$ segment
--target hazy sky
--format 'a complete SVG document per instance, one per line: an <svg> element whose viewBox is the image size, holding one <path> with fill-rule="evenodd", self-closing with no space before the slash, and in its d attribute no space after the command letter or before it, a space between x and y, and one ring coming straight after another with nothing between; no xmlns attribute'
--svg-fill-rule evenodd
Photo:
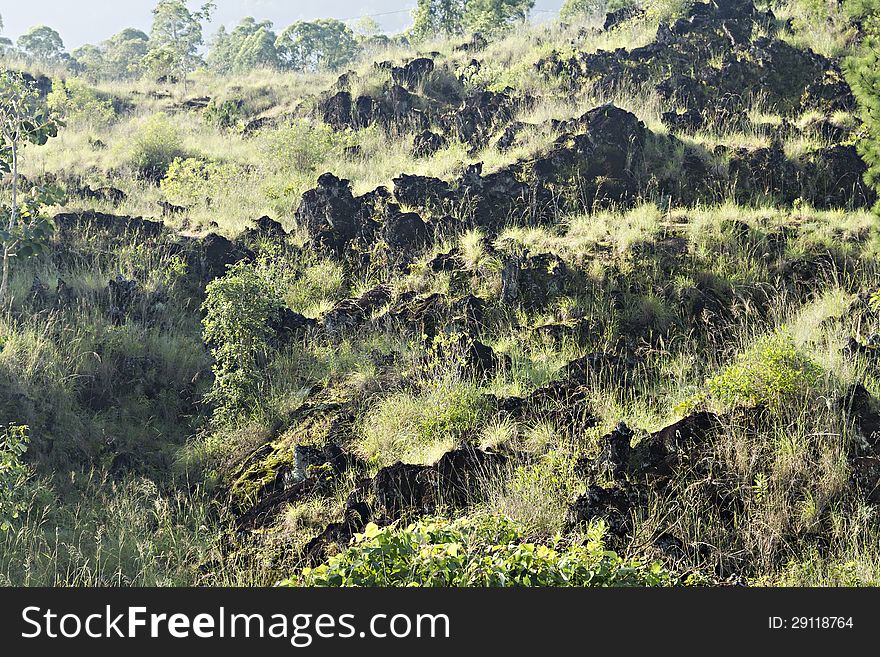
<svg viewBox="0 0 880 657"><path fill-rule="evenodd" d="M15 39L34 25L47 24L60 32L68 51L85 43L97 43L126 27L134 27L149 31L154 0L0 0L0 14L5 24L3 35ZM371 14L397 13L375 17L387 31L394 32L406 27L410 21L409 9L415 6L415 0L216 0L217 9L214 22L207 32L210 36L220 24L233 25L246 16L271 20L279 30L296 21L327 17L349 19ZM535 10L557 11L563 0L536 0ZM204 0L193 0L188 3L191 8L199 7Z"/></svg>

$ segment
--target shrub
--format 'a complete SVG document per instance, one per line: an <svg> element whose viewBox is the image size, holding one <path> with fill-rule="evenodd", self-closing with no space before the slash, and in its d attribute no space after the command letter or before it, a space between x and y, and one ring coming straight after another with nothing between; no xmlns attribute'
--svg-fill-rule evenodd
<svg viewBox="0 0 880 657"><path fill-rule="evenodd" d="M822 369L795 345L790 334L782 329L758 340L753 346L738 357L735 362L723 369L721 373L707 381L708 390L714 400L727 407L739 405L755 406L764 404L773 410L779 410L784 403L815 385L822 374Z"/></svg>
<svg viewBox="0 0 880 657"><path fill-rule="evenodd" d="M0 531L5 531L9 529L11 521L17 518L19 514L23 509L23 501L20 495L21 486L29 478L29 468L22 462L22 458L28 447L29 441L27 427L14 425L0 426Z"/></svg>
<svg viewBox="0 0 880 657"><path fill-rule="evenodd" d="M204 203L212 197L216 198L219 191L233 189L240 176L240 171L236 165L203 160L198 158L175 158L169 166L160 186L167 199L173 203L189 206Z"/></svg>
<svg viewBox="0 0 880 657"><path fill-rule="evenodd" d="M267 133L262 140L261 149L264 156L272 168L286 174L314 173L319 165L335 153L340 154L344 139L341 135L337 135L331 127L325 124L316 124L306 121L298 121Z"/></svg>
<svg viewBox="0 0 880 657"><path fill-rule="evenodd" d="M165 113L157 113L140 123L136 132L130 140L129 163L138 174L150 180L159 181L164 177L173 161L177 158L185 156L180 145L181 135Z"/></svg>
<svg viewBox="0 0 880 657"><path fill-rule="evenodd" d="M220 102L213 100L207 106L203 114L205 122L222 129L229 129L241 127L243 116L243 102L239 100L227 100Z"/></svg>
<svg viewBox="0 0 880 657"><path fill-rule="evenodd" d="M275 287L250 264L239 263L230 267L226 274L208 284L204 303L203 338L210 347L216 363L213 368L215 380L207 399L216 405L215 418L221 422L231 420L241 411L253 408L263 379L262 372L266 355L272 349L268 341L272 335L271 321L283 305Z"/></svg>
<svg viewBox="0 0 880 657"><path fill-rule="evenodd" d="M51 92L47 98L47 104L50 110L57 113L70 124L84 124L91 127L99 127L109 125L117 116L111 99L102 97L93 89L79 79L73 78L64 81L56 81Z"/></svg>
<svg viewBox="0 0 880 657"><path fill-rule="evenodd" d="M440 519L424 521L404 528L393 525L382 529L371 523L362 534L357 534L349 547L315 569L305 568L296 580L282 582L286 586L481 587L568 586L668 586L682 582L660 565L627 560L603 547L603 525L592 526L585 545L564 546L560 543L545 545L524 542L520 528L504 517L488 516L451 521Z"/></svg>

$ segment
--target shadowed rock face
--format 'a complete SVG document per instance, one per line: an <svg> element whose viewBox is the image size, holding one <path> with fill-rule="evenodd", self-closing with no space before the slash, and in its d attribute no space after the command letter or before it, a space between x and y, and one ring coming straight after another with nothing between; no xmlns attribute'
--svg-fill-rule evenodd
<svg viewBox="0 0 880 657"><path fill-rule="evenodd" d="M798 49L774 36L775 18L771 13L758 12L750 0L724 0L718 2L694 4L688 15L671 25L661 25L653 43L636 49L576 54L566 60L557 53L537 63L537 69L551 76L568 80L571 85L594 83L609 89L629 84L653 84L662 98L670 104L679 103L699 113L705 121L719 119L741 110L751 95L760 94L771 105L783 109L851 109L854 101L837 65L829 59L807 50ZM622 10L608 15L608 30L630 17ZM754 37L757 28L770 32L769 36ZM712 61L720 62L716 67L707 64Z"/></svg>

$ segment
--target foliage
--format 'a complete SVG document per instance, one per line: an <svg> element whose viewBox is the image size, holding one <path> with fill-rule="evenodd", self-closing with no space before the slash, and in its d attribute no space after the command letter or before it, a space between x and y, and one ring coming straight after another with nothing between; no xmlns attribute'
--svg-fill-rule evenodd
<svg viewBox="0 0 880 657"><path fill-rule="evenodd" d="M381 25L372 17L368 16L364 16L355 23L355 31L358 36L369 38L371 37L375 37L381 34Z"/></svg>
<svg viewBox="0 0 880 657"><path fill-rule="evenodd" d="M358 44L354 34L348 26L336 19L321 19L310 22L299 21L285 29L278 38L275 45L281 64L286 68L298 71L336 70L350 63L357 55L359 51Z"/></svg>
<svg viewBox="0 0 880 657"><path fill-rule="evenodd" d="M52 64L61 63L65 58L64 43L57 31L45 25L40 25L32 28L17 40L17 48L27 56L37 61Z"/></svg>
<svg viewBox="0 0 880 657"><path fill-rule="evenodd" d="M607 4L607 0L565 0L560 10L560 19L564 21L570 21L599 14L606 9Z"/></svg>
<svg viewBox="0 0 880 657"><path fill-rule="evenodd" d="M177 128L165 113L155 113L141 123L129 143L129 163L137 174L149 180L159 180L164 177L173 161L184 155L180 147L180 136Z"/></svg>
<svg viewBox="0 0 880 657"><path fill-rule="evenodd" d="M115 110L111 99L99 96L95 91L81 80L76 78L70 78L66 80L54 82L52 91L47 98L48 108L64 119L69 124L81 123L91 128L106 126L113 122L116 116Z"/></svg>
<svg viewBox="0 0 880 657"><path fill-rule="evenodd" d="M470 31L488 34L495 34L510 28L515 23L524 21L535 4L534 0L467 0L464 19L466 28Z"/></svg>
<svg viewBox="0 0 880 657"><path fill-rule="evenodd" d="M94 78L126 79L134 77L142 70L141 65L149 50L149 36L142 31L132 28L126 28L103 42L98 46L87 44L73 51L72 56L75 63L74 69L81 71Z"/></svg>
<svg viewBox="0 0 880 657"><path fill-rule="evenodd" d="M220 102L213 98L205 109L204 116L205 121L222 129L232 129L240 126L242 118L242 102L228 99Z"/></svg>
<svg viewBox="0 0 880 657"><path fill-rule="evenodd" d="M234 186L239 176L239 169L235 165L203 160L198 158L175 158L169 167L165 176L160 183L160 187L167 199L173 203L189 206L207 202L212 196L217 196L217 189L227 189Z"/></svg>
<svg viewBox="0 0 880 657"><path fill-rule="evenodd" d="M479 426L484 417L486 403L477 386L454 375L447 375L429 379L418 393L399 391L386 397L371 408L364 421L364 438L360 448L367 458L384 465L400 460L407 462L431 462L460 439Z"/></svg>
<svg viewBox="0 0 880 657"><path fill-rule="evenodd" d="M864 15L867 35L857 53L847 61L848 80L856 97L864 124L864 128L858 143L859 152L868 166L865 181L880 192L880 17L880 2L876 0L865 0ZM880 202L874 210L880 215Z"/></svg>
<svg viewBox="0 0 880 657"><path fill-rule="evenodd" d="M6 50L10 49L12 46L12 42L9 38L0 36L0 55L4 54ZM0 33L2 33L4 26L2 16L0 16Z"/></svg>
<svg viewBox="0 0 880 657"><path fill-rule="evenodd" d="M21 460L27 450L29 442L27 426L7 425L0 425L0 532L8 530L23 508L23 502L20 494L21 486L30 477L30 470Z"/></svg>
<svg viewBox="0 0 880 657"><path fill-rule="evenodd" d="M424 521L404 527L394 525L382 528L370 523L362 534L357 534L349 547L318 567L303 569L298 578L281 582L288 586L474 587L639 586L669 586L681 583L680 579L657 563L649 564L625 559L605 548L603 542L604 527L599 524L593 526L584 545L565 545L558 538L551 546L524 542L520 528L504 517L479 517L456 520L437 519Z"/></svg>
<svg viewBox="0 0 880 657"><path fill-rule="evenodd" d="M181 490L167 489L144 477L110 477L106 472L90 471L70 477L64 497L60 498L48 479L34 478L22 492L22 510L9 531L0 533L0 586L200 586L216 582L200 568L221 553L228 565L222 569L230 584L246 570L241 560L227 554L241 544L225 531L229 513L209 497L200 486ZM260 583L264 585L272 581L268 573ZM237 584L254 583L237 580Z"/></svg>
<svg viewBox="0 0 880 657"><path fill-rule="evenodd" d="M43 206L56 204L61 199L57 190L36 186L32 188L29 196L22 202L19 197L19 167L20 149L27 143L42 145L56 135L61 122L51 117L35 90L24 79L20 74L5 72L0 77L0 173L11 173L11 205L0 207L0 244L2 248L2 278L0 282L0 301L5 301L7 295L10 260L14 258L24 259L38 254L45 246L54 227L53 222L42 214Z"/></svg>
<svg viewBox="0 0 880 657"><path fill-rule="evenodd" d="M264 135L260 144L262 155L272 163L272 168L287 175L294 175L303 173L312 174L333 153L341 154L342 148L351 144L351 138L336 132L329 126L323 123L313 123L309 121L297 121Z"/></svg>
<svg viewBox="0 0 880 657"><path fill-rule="evenodd" d="M417 6L413 11L414 22L410 32L413 39L417 41L441 35L460 35L464 29L464 16L466 4L466 0L418 0Z"/></svg>
<svg viewBox="0 0 880 657"><path fill-rule="evenodd" d="M524 20L534 5L534 0L420 0L413 11L414 23L410 31L412 38L418 41L435 37L439 35L455 36L468 32L479 32L489 34L497 33L508 28L515 22Z"/></svg>
<svg viewBox="0 0 880 657"><path fill-rule="evenodd" d="M188 75L201 61L197 48L203 44L202 22L209 20L214 7L212 2L205 3L199 11L192 12L188 9L184 0L161 0L153 10L153 23L150 35L151 48L144 60L153 71L174 71L182 78L184 85L184 93L186 93Z"/></svg>
<svg viewBox="0 0 880 657"><path fill-rule="evenodd" d="M783 330L779 330L761 338L720 373L707 381L707 387L713 399L725 406L746 405L750 406L765 405L774 410L779 410L785 402L816 385L822 374L822 369L795 345L790 334Z"/></svg>
<svg viewBox="0 0 880 657"><path fill-rule="evenodd" d="M272 31L272 23L268 21L257 22L253 17L245 17L229 34L222 25L212 42L207 61L211 68L221 73L240 73L260 67L276 68L279 64L278 55L275 45L278 36Z"/></svg>
<svg viewBox="0 0 880 657"><path fill-rule="evenodd" d="M213 369L215 377L213 388L207 398L216 405L215 418L221 422L232 420L239 412L252 408L259 392L266 355L271 349L269 342L272 335L271 320L276 317L283 305L277 290L254 266L247 263L239 263L230 267L225 275L208 284L204 304L203 335L205 343L209 345L215 361Z"/></svg>

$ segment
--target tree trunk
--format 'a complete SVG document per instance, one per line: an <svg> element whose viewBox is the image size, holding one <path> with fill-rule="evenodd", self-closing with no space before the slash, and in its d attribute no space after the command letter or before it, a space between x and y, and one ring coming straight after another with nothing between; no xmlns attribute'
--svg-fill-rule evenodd
<svg viewBox="0 0 880 657"><path fill-rule="evenodd" d="M16 226L18 210L17 204L18 184L18 171L17 167L18 163L17 155L18 145L18 135L14 134L12 141L12 201L8 225L8 229L10 234ZM9 264L11 245L6 243L3 247L2 277L0 280L0 302L5 304L8 294Z"/></svg>
<svg viewBox="0 0 880 657"><path fill-rule="evenodd" d="M0 281L0 303L6 304L5 303L8 292L9 261L9 248L6 246L3 247L2 277Z"/></svg>

